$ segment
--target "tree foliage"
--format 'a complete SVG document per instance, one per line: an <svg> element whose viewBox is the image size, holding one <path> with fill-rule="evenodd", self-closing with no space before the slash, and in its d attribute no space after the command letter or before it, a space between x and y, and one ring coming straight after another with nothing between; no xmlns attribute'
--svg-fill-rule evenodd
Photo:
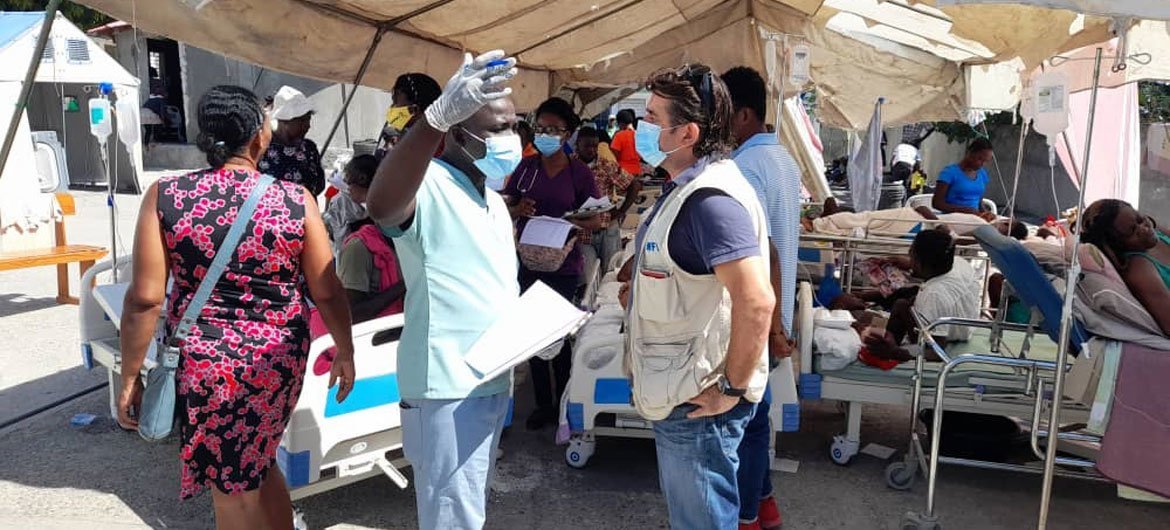
<svg viewBox="0 0 1170 530"><path fill-rule="evenodd" d="M1143 123L1151 123L1170 122L1170 84L1162 82L1141 82L1139 86L1139 111Z"/></svg>
<svg viewBox="0 0 1170 530"><path fill-rule="evenodd" d="M61 5L60 11L65 17L83 30L87 30L110 22L114 20L95 10L65 0ZM48 3L48 0L0 0L0 11L44 11Z"/></svg>

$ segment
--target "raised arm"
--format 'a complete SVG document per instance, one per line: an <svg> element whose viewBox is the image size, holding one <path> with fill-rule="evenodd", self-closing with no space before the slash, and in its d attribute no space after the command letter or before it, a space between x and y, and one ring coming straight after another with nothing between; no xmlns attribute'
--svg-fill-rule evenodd
<svg viewBox="0 0 1170 530"><path fill-rule="evenodd" d="M503 85L516 74L514 58L505 58L504 51L496 50L481 55L473 60L471 54L465 54L464 62L447 83L441 95L425 112L426 120L418 120L386 156L380 165L369 190L367 208L372 218L385 226L398 226L409 220L414 213L415 197L421 185L432 154L438 147L445 133L453 126L467 119L489 101L509 96L511 89ZM488 69L488 63L499 62Z"/></svg>

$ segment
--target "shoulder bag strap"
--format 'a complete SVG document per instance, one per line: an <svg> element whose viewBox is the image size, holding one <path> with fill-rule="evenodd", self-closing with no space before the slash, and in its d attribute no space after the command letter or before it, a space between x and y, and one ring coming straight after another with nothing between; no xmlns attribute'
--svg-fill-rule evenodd
<svg viewBox="0 0 1170 530"><path fill-rule="evenodd" d="M244 232L251 220L260 200L274 180L270 175L262 175L242 206L226 237L222 242L209 268L201 282L194 296L188 305L168 342L172 346L177 346L187 337L227 266ZM178 361L177 356L167 355L162 364L168 368L176 368Z"/></svg>

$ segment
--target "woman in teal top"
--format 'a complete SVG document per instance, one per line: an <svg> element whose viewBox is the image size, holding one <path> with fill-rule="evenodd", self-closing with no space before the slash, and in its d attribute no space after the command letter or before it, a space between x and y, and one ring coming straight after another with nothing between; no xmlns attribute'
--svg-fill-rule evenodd
<svg viewBox="0 0 1170 530"><path fill-rule="evenodd" d="M1106 254L1118 270L1130 290L1154 318L1165 335L1170 336L1170 304L1165 303L1170 299L1170 233L1158 229L1156 222L1149 217L1141 214L1126 202L1114 199L1103 199L1092 204L1085 211L1083 233L1084 240L1094 244Z"/></svg>
<svg viewBox="0 0 1170 530"><path fill-rule="evenodd" d="M941 171L938 177L932 203L934 209L944 213L966 213L976 215L986 215L989 221L996 218L995 212L981 212L982 201L990 178L983 166L993 158L992 144L987 139L979 138L970 144L963 159L959 163L948 166Z"/></svg>

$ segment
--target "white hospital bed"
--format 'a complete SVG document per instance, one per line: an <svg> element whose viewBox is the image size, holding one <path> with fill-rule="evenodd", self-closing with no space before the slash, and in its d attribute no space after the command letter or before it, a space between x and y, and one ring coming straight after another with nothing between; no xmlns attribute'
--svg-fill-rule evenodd
<svg viewBox="0 0 1170 530"><path fill-rule="evenodd" d="M624 329L625 313L618 301L619 284L615 272L609 272L596 290L594 316L577 334L573 355L572 373L565 399L565 415L572 435L565 456L567 465L577 468L585 467L595 450L597 436L636 438L653 438L652 424L638 414L631 402L632 390L623 368L625 340ZM799 403L792 383L794 374L786 377L778 367L770 374L773 402L769 415L774 432L791 432L799 429Z"/></svg>
<svg viewBox="0 0 1170 530"><path fill-rule="evenodd" d="M322 353L333 345L332 337L325 336L313 341L302 391L278 451L277 461L286 477L292 498L298 499L378 475L385 475L401 488L407 487L407 478L399 471L408 465L400 453L402 442L396 368L396 332L403 326L403 315L394 315L355 325L353 330L357 379L349 397L341 405L336 402L336 389L327 388L329 374L314 375L314 367ZM121 386L118 330L127 283L98 285L83 292L80 300L82 353L86 367L102 366L108 370L111 416L116 414L115 402ZM112 262L104 262L88 270L81 285L90 285L95 276L109 270ZM128 256L120 259L120 279L129 279ZM384 331L393 334L391 342L375 345L375 335ZM153 366L153 353L148 353L147 367Z"/></svg>
<svg viewBox="0 0 1170 530"><path fill-rule="evenodd" d="M891 405L908 406L915 422L922 403L933 403L941 363L908 363L887 371L855 362L841 370L821 371L813 350L811 337L813 326L813 293L811 284L802 282L798 289L796 330L801 358L800 393L802 399L824 399L841 401L846 407L846 431L834 437L829 452L834 463L847 465L858 452L861 445L861 420L864 405ZM1035 401L1032 395L1036 384L1028 379L1034 375L1011 369L990 369L964 366L949 374L944 404L946 410L1010 417L1031 417ZM956 357L971 352L979 352L1011 359L1025 353L1029 357L1050 358L1055 356L1055 344L1044 336L1026 337L1027 326L999 324L1005 335L993 342L990 322L966 321L970 326L981 327L967 344L951 344L950 355ZM901 477L901 467L887 472L888 485L897 489L910 489L914 476ZM1075 421L1087 420L1088 411L1082 407L1070 410L1070 417ZM915 397L915 380L922 380L921 396Z"/></svg>

